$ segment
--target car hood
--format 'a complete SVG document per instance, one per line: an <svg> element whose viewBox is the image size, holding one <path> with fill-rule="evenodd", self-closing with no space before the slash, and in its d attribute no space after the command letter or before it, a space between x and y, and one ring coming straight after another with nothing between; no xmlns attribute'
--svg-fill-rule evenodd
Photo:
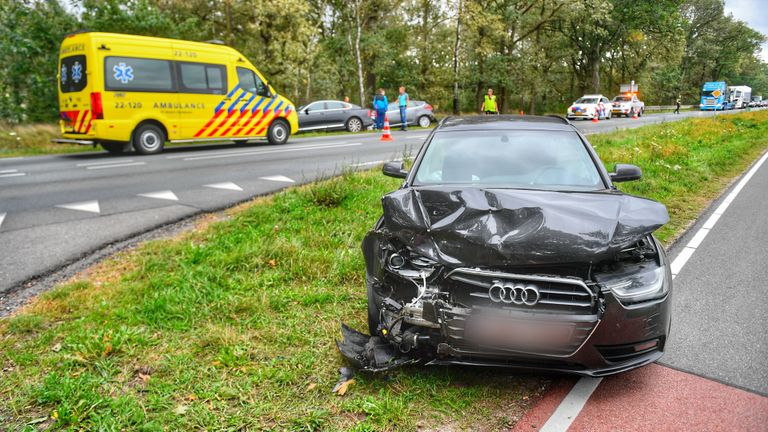
<svg viewBox="0 0 768 432"><path fill-rule="evenodd" d="M385 196L382 200L384 213L380 233L396 240L415 252L442 264L483 267L567 263L592 263L611 258L619 252L664 225L669 219L666 207L658 202L613 191L589 192L573 192L465 187L430 186L400 189Z"/></svg>

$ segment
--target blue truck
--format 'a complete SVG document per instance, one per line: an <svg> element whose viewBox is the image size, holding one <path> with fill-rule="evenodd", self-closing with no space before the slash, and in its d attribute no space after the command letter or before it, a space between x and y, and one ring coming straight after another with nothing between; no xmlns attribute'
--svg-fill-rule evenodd
<svg viewBox="0 0 768 432"><path fill-rule="evenodd" d="M728 90L726 83L727 82L720 81L716 82L707 82L703 84L700 102L700 110L722 110L729 109L727 96Z"/></svg>

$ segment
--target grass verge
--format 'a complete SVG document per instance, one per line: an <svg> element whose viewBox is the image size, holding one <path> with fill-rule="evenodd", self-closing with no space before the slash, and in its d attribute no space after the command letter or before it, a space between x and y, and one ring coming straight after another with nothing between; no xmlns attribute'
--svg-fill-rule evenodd
<svg viewBox="0 0 768 432"><path fill-rule="evenodd" d="M342 361L334 345L340 319L365 329L365 299L360 240L380 214L379 196L396 188L399 182L374 172L350 173L320 183L288 190L230 211L231 219L204 225L180 238L149 242L134 251L118 254L71 282L51 290L15 316L0 321L0 429L215 430L240 429L325 430L503 429L521 417L532 397L546 386L547 378L479 369L445 368L407 368L382 377L359 376L344 397L330 393ZM624 190L661 200L669 207L672 221L658 233L667 242L688 225L715 195L768 146L768 111L657 125L590 138L605 162L637 163L645 172L644 181L620 185Z"/></svg>

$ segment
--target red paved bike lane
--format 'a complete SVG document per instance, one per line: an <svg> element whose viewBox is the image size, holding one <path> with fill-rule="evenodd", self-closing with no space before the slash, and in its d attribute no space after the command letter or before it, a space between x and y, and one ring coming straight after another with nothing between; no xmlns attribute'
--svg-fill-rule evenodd
<svg viewBox="0 0 768 432"><path fill-rule="evenodd" d="M691 374L654 364L629 372L605 378L589 398L586 404L567 430L573 432L630 431L768 431L768 397L763 396ZM538 431L549 418L574 384L572 379L565 379L556 383L544 397L516 425L512 431Z"/></svg>

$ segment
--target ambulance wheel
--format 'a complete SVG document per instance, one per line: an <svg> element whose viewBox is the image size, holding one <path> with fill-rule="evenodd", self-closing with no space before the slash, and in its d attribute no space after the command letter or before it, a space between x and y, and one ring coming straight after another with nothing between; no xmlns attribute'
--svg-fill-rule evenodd
<svg viewBox="0 0 768 432"><path fill-rule="evenodd" d="M110 142L108 143L100 143L101 147L109 153L117 155L122 154L126 151L125 149L126 145L123 143Z"/></svg>
<svg viewBox="0 0 768 432"><path fill-rule="evenodd" d="M287 142L290 135L290 129L288 125L285 121L281 120L275 120L269 127L267 133L267 138L269 143L273 145L279 145L284 144Z"/></svg>
<svg viewBox="0 0 768 432"><path fill-rule="evenodd" d="M160 127L154 124L149 123L143 124L136 128L133 135L133 147L139 154L148 155L162 152L166 139L164 132Z"/></svg>

